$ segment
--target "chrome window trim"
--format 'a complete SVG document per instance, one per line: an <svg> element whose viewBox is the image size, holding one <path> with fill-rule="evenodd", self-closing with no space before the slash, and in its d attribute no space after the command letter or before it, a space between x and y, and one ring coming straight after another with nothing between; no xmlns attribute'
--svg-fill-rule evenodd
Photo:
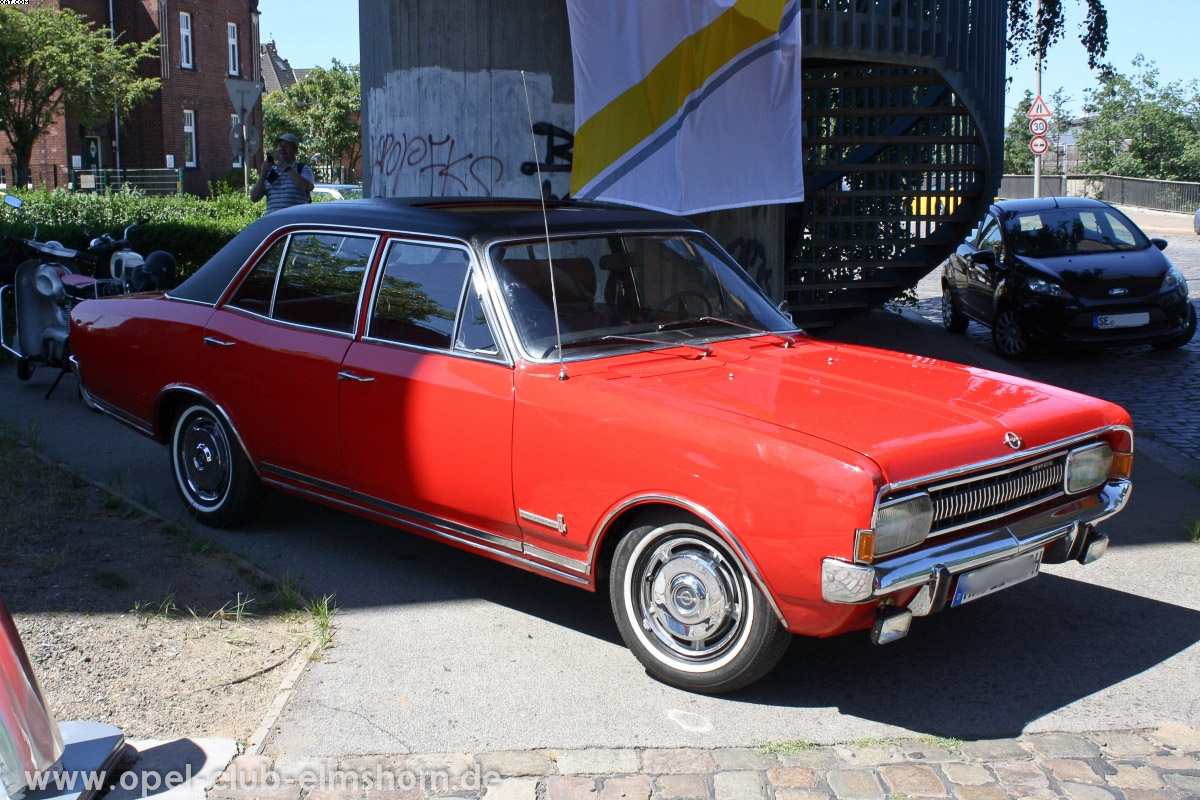
<svg viewBox="0 0 1200 800"><path fill-rule="evenodd" d="M370 300L366 309L366 320L361 341L420 352L458 357L473 360L515 366L515 362L511 357L503 334L496 322L496 314L490 306L488 286L476 252L468 243L458 240L419 238L405 234L386 237L386 249L379 261L371 288ZM373 316L379 288L386 270L386 260L396 243L441 247L462 250L467 254L467 270L459 296L454 329L451 335L451 346L445 349L383 339L369 336L370 320ZM455 346L467 290L472 284L472 278L477 272L485 283L480 289L481 304L499 350L496 355L488 355L460 349Z"/></svg>
<svg viewBox="0 0 1200 800"><path fill-rule="evenodd" d="M485 266L495 307L502 310L501 321L504 335L511 344L511 351L530 364L551 365L560 363L560 359L535 356L526 350L517 332L510 308L505 300L491 256L494 247L525 244L544 245L548 238L551 242L584 238L640 236L680 236L693 235L706 240L721 253L726 251L711 236L697 228L603 228L563 232L550 232L549 236L502 236L482 241L479 246L481 260ZM617 348L600 354L563 356L561 363L580 362L639 352L651 352L647 348L632 345L624 348ZM747 339L781 332L765 331L761 333L741 333L735 336L714 336L689 341L693 343ZM775 304L751 278L750 285L761 294L773 308ZM659 350L679 347L679 343L664 342ZM799 327L784 332L799 333Z"/></svg>
<svg viewBox="0 0 1200 800"><path fill-rule="evenodd" d="M733 551L747 571L754 584L767 600L780 624L787 630L788 623L756 564L729 528L707 508L680 496L668 494L642 494L625 500L605 515L593 530L586 562L591 573L596 565L596 551L603 535L608 529L613 519L635 506L653 503L667 503L690 511L710 525Z"/></svg>
<svg viewBox="0 0 1200 800"><path fill-rule="evenodd" d="M315 236L330 235L340 235L344 238L352 236L373 241L366 259L354 308L354 315L348 335L351 339L356 336L361 320L364 295L367 279L375 262L382 236L366 233L358 233L332 232L328 229L319 230L300 227L288 232L288 238L277 274L270 306L270 319L283 323L289 323L301 328L322 330L332 333L340 334L345 332L339 330L303 324L279 319L274 316L279 285L287 265L287 257L297 236L311 235Z"/></svg>

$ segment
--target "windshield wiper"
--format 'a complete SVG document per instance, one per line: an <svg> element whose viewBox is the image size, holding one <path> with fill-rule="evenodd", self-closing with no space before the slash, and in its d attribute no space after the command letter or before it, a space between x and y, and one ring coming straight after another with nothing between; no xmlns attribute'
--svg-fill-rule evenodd
<svg viewBox="0 0 1200 800"><path fill-rule="evenodd" d="M776 336L782 341L782 346L786 348L794 345L794 340L789 336L772 331L747 325L727 319L707 316L690 319L663 323L656 327L658 331L670 330L693 326L701 323L708 324L723 324L760 334Z"/></svg>
<svg viewBox="0 0 1200 800"><path fill-rule="evenodd" d="M702 350L706 356L712 355L713 350L707 346L682 342L671 342L641 337L610 334L585 337L561 343L561 348L565 350L570 348L591 346L611 342L634 342L651 344L661 348L684 346ZM543 354L543 358L548 357L560 348L558 343L550 345Z"/></svg>

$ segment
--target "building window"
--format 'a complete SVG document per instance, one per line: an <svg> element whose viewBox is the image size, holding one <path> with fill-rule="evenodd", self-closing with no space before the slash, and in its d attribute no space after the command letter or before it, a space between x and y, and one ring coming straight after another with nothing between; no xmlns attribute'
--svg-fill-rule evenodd
<svg viewBox="0 0 1200 800"><path fill-rule="evenodd" d="M195 115L193 110L184 110L183 114L183 118L185 157L185 167L197 167L195 120Z"/></svg>
<svg viewBox="0 0 1200 800"><path fill-rule="evenodd" d="M238 25L235 23L227 23L228 53L229 62L228 67L228 73L231 75L240 75L240 62L238 48Z"/></svg>
<svg viewBox="0 0 1200 800"><path fill-rule="evenodd" d="M237 132L241 133L239 122L239 116L236 114L231 114L231 132L237 131ZM242 151L239 149L238 151L233 153L233 161L232 166L238 168L242 167Z"/></svg>
<svg viewBox="0 0 1200 800"><path fill-rule="evenodd" d="M180 12L180 20L179 24L180 36L180 66L184 68L194 68L193 55L192 30L192 21L191 14L187 12Z"/></svg>

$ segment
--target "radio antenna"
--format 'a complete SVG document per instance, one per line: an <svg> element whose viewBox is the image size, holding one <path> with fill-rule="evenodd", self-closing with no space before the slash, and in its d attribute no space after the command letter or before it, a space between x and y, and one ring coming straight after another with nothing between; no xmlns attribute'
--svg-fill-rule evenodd
<svg viewBox="0 0 1200 800"><path fill-rule="evenodd" d="M560 323L557 300L555 277L552 255L545 196L542 186L542 180L535 133L527 84L524 69L521 74L533 150L535 167L543 218L551 292L552 307L555 325L556 347L560 368L558 378L562 382L569 377L565 368Z"/></svg>

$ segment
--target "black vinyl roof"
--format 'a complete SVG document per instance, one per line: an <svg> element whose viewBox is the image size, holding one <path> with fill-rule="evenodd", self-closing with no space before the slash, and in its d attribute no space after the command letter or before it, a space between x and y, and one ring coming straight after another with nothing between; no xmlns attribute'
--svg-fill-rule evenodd
<svg viewBox="0 0 1200 800"><path fill-rule="evenodd" d="M183 283L168 293L171 297L214 304L256 248L275 233L285 228L336 227L437 236L465 240L478 248L496 238L532 238L544 235L547 224L552 235L611 230L695 230L695 224L678 216L613 204L569 201L547 201L544 216L542 203L536 198L384 198L302 204L266 215L248 226Z"/></svg>

